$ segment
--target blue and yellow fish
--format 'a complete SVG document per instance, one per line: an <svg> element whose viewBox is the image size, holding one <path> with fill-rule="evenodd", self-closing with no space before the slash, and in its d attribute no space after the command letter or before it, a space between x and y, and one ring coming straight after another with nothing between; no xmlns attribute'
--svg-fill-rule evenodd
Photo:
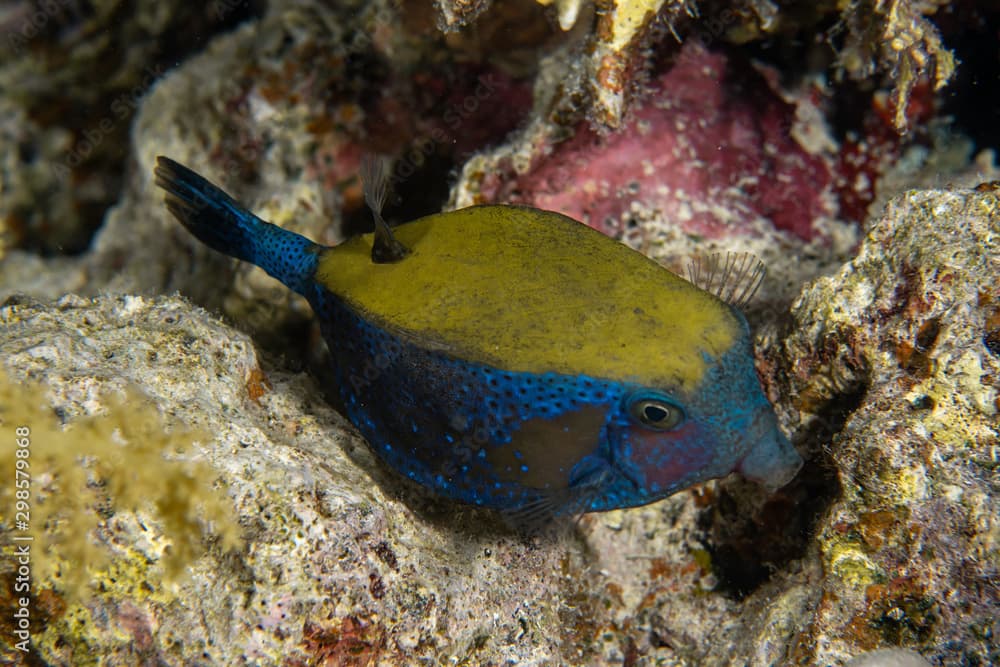
<svg viewBox="0 0 1000 667"><path fill-rule="evenodd" d="M748 324L738 309L629 248L576 221L554 212L507 205L477 206L429 216L390 229L382 219L378 174L368 174L365 194L376 220L376 230L328 248L260 219L204 178L168 158L159 157L155 174L169 210L196 237L218 251L257 265L311 302L329 348L346 413L384 463L428 489L455 500L523 515L548 516L640 506L735 470L774 489L792 479L803 461L780 430L755 373Z"/></svg>

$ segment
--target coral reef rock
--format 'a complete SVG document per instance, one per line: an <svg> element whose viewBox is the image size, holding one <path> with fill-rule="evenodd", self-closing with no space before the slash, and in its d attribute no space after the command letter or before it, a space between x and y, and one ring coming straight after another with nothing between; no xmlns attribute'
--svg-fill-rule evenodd
<svg viewBox="0 0 1000 667"><path fill-rule="evenodd" d="M882 219L873 225L856 258L834 276L820 279L805 289L793 307L794 333L784 342L789 388L803 430L819 433L841 429L814 454L837 468L842 491L818 530L817 541L823 568L822 597L803 634L817 664L828 664L882 645L917 646L936 665L996 664L1000 659L996 610L1000 604L1000 503L996 478L1000 376L1000 352L997 342L1000 307L1000 199L995 188L986 186L975 190L913 191L891 200Z"/></svg>

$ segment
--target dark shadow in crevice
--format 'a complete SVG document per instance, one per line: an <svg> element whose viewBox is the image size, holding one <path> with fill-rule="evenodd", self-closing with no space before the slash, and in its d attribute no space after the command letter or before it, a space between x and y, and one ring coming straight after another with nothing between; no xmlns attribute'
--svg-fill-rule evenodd
<svg viewBox="0 0 1000 667"><path fill-rule="evenodd" d="M419 162L409 159L409 152L394 162L390 180L390 190L388 200L382 214L392 227L423 217L440 212L448 200L451 177L456 165L447 154L435 151L420 156ZM352 210L344 210L342 232L347 237L374 231L373 217L366 205Z"/></svg>
<svg viewBox="0 0 1000 667"><path fill-rule="evenodd" d="M955 128L973 140L977 151L987 149L1000 150L1000 123L996 122L1000 114L1000 88L997 84L997 69L1000 58L997 47L997 35L1000 22L1000 7L993 3L978 3L973 0L959 0L941 8L932 19L941 32L946 47L953 50L958 61L954 78L942 92L941 115L953 117Z"/></svg>
<svg viewBox="0 0 1000 667"><path fill-rule="evenodd" d="M718 590L737 599L744 598L770 579L771 574L792 561L803 557L815 533L818 523L841 492L836 466L830 453L831 445L851 415L862 403L869 387L866 381L842 389L821 408L813 422L795 438L796 448L808 458L801 471L788 485L770 495L758 486L739 478L728 479L718 485L714 502L710 503L700 518L700 526L705 534L705 547L711 556L712 570L719 582Z"/></svg>

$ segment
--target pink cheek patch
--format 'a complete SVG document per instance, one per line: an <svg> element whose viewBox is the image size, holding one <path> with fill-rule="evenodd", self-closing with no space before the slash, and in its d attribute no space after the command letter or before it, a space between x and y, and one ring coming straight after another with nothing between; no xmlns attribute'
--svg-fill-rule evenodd
<svg viewBox="0 0 1000 667"><path fill-rule="evenodd" d="M634 471L638 473L648 489L665 489L705 467L711 460L711 452L706 448L707 442L701 435L700 429L695 424L687 424L670 432L659 432L638 428L631 428L627 435L630 444L631 454L628 458Z"/></svg>

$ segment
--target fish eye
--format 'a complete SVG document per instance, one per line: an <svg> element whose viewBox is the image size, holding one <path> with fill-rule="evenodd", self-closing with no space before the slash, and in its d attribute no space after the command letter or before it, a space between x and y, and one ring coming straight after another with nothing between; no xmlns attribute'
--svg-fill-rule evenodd
<svg viewBox="0 0 1000 667"><path fill-rule="evenodd" d="M656 398L644 397L631 403L629 409L631 417L637 422L651 429L664 431L676 428L684 419L683 411L677 406L670 402Z"/></svg>

